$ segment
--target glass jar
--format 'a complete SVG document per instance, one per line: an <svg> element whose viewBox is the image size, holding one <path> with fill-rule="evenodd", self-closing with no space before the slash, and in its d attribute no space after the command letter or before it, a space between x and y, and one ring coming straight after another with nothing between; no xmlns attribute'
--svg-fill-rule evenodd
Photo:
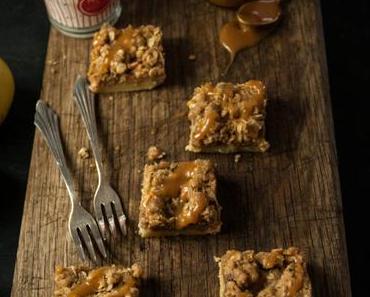
<svg viewBox="0 0 370 297"><path fill-rule="evenodd" d="M66 35L79 38L84 38L89 37L100 28L103 23L108 23L113 24L118 20L122 10L122 8L120 0L44 0L50 21L54 27Z"/></svg>

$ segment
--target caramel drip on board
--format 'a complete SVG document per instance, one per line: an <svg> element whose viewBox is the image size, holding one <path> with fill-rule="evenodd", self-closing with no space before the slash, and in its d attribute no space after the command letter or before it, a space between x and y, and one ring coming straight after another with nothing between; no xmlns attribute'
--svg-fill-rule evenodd
<svg viewBox="0 0 370 297"><path fill-rule="evenodd" d="M221 43L226 49L230 53L230 58L229 62L226 67L224 74L226 74L234 60L237 53L243 49L255 46L257 44L271 31L271 29L265 30L250 26L242 25L236 20L230 22L225 24L221 29L219 34L219 38Z"/></svg>
<svg viewBox="0 0 370 297"><path fill-rule="evenodd" d="M105 267L94 270L89 274L87 279L83 282L75 287L68 295L68 297L84 297L89 296L94 294L98 291L100 282L103 280L106 272L109 268ZM129 292L131 288L135 286L135 279L130 276L123 285L109 292L109 296L114 297L123 297Z"/></svg>
<svg viewBox="0 0 370 297"><path fill-rule="evenodd" d="M256 0L244 4L238 11L236 19L225 24L221 29L219 33L219 38L221 45L230 53L230 59L223 74L226 75L235 58L236 54L241 50L255 46L272 30L272 24L276 22L280 17L280 0Z"/></svg>

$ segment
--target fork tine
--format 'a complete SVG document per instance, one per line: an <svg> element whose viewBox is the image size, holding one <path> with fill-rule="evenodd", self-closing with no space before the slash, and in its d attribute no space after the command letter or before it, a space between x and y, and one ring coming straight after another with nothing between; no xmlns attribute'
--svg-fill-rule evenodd
<svg viewBox="0 0 370 297"><path fill-rule="evenodd" d="M126 221L126 217L123 211L122 206L120 203L114 203L114 201L112 206L114 209L119 226L120 229L123 235L125 235L127 234Z"/></svg>
<svg viewBox="0 0 370 297"><path fill-rule="evenodd" d="M83 226L83 227L79 229L79 234L81 237L81 239L86 247L89 253L90 257L95 262L97 261L97 257L90 235L88 231L87 226Z"/></svg>
<svg viewBox="0 0 370 297"><path fill-rule="evenodd" d="M103 258L107 258L107 252L99 229L95 223L88 227L90 227L91 235L97 246L99 250L99 251L103 257ZM104 223L104 220L103 221Z"/></svg>
<svg viewBox="0 0 370 297"><path fill-rule="evenodd" d="M98 223L101 234L103 237L105 241L107 238L106 233L107 235L105 222L104 218L104 214L102 209L102 205L96 205L95 208L95 215L97 223Z"/></svg>
<svg viewBox="0 0 370 297"><path fill-rule="evenodd" d="M78 250L82 259L83 259L85 262L87 258L84 247L81 240L79 235L77 229L73 230L73 232L70 228L70 234L73 241L78 248Z"/></svg>
<svg viewBox="0 0 370 297"><path fill-rule="evenodd" d="M105 214L106 216L109 228L112 234L115 234L116 228L115 224L114 215L111 203L108 203L104 205Z"/></svg>

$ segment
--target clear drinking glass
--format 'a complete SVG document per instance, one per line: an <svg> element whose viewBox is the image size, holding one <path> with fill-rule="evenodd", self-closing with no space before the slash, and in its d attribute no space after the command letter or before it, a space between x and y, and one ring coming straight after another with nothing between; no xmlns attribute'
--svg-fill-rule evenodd
<svg viewBox="0 0 370 297"><path fill-rule="evenodd" d="M98 30L103 23L108 23L113 24L118 20L122 10L121 1L119 0L44 0L48 13L49 19L53 26L66 35L79 38L86 38L92 36L94 32Z"/></svg>

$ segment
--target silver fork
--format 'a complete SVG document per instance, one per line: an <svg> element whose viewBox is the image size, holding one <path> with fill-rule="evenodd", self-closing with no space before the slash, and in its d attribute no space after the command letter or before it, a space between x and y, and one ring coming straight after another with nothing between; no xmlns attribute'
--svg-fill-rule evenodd
<svg viewBox="0 0 370 297"><path fill-rule="evenodd" d="M107 223L113 236L118 228L125 236L127 232L126 227L126 219L119 196L111 186L107 177L104 173L102 161L102 148L98 137L95 111L94 94L89 89L86 78L78 77L74 91L74 99L77 104L87 131L95 159L98 175L98 186L95 193L94 200L94 205L95 215L101 231L104 237L106 234L106 225Z"/></svg>
<svg viewBox="0 0 370 297"><path fill-rule="evenodd" d="M67 165L61 141L57 114L44 103L43 101L39 100L36 105L36 109L34 123L41 133L52 153L56 161L68 191L71 203L71 210L69 216L69 222L68 227L70 236L78 248L82 258L86 261L87 255L84 249L86 249L91 259L97 262L97 255L95 248L99 250L100 254L105 258L108 256L104 245L103 240L96 222L92 215L85 210L81 205L79 200L77 199L78 195L74 185L71 173Z"/></svg>

